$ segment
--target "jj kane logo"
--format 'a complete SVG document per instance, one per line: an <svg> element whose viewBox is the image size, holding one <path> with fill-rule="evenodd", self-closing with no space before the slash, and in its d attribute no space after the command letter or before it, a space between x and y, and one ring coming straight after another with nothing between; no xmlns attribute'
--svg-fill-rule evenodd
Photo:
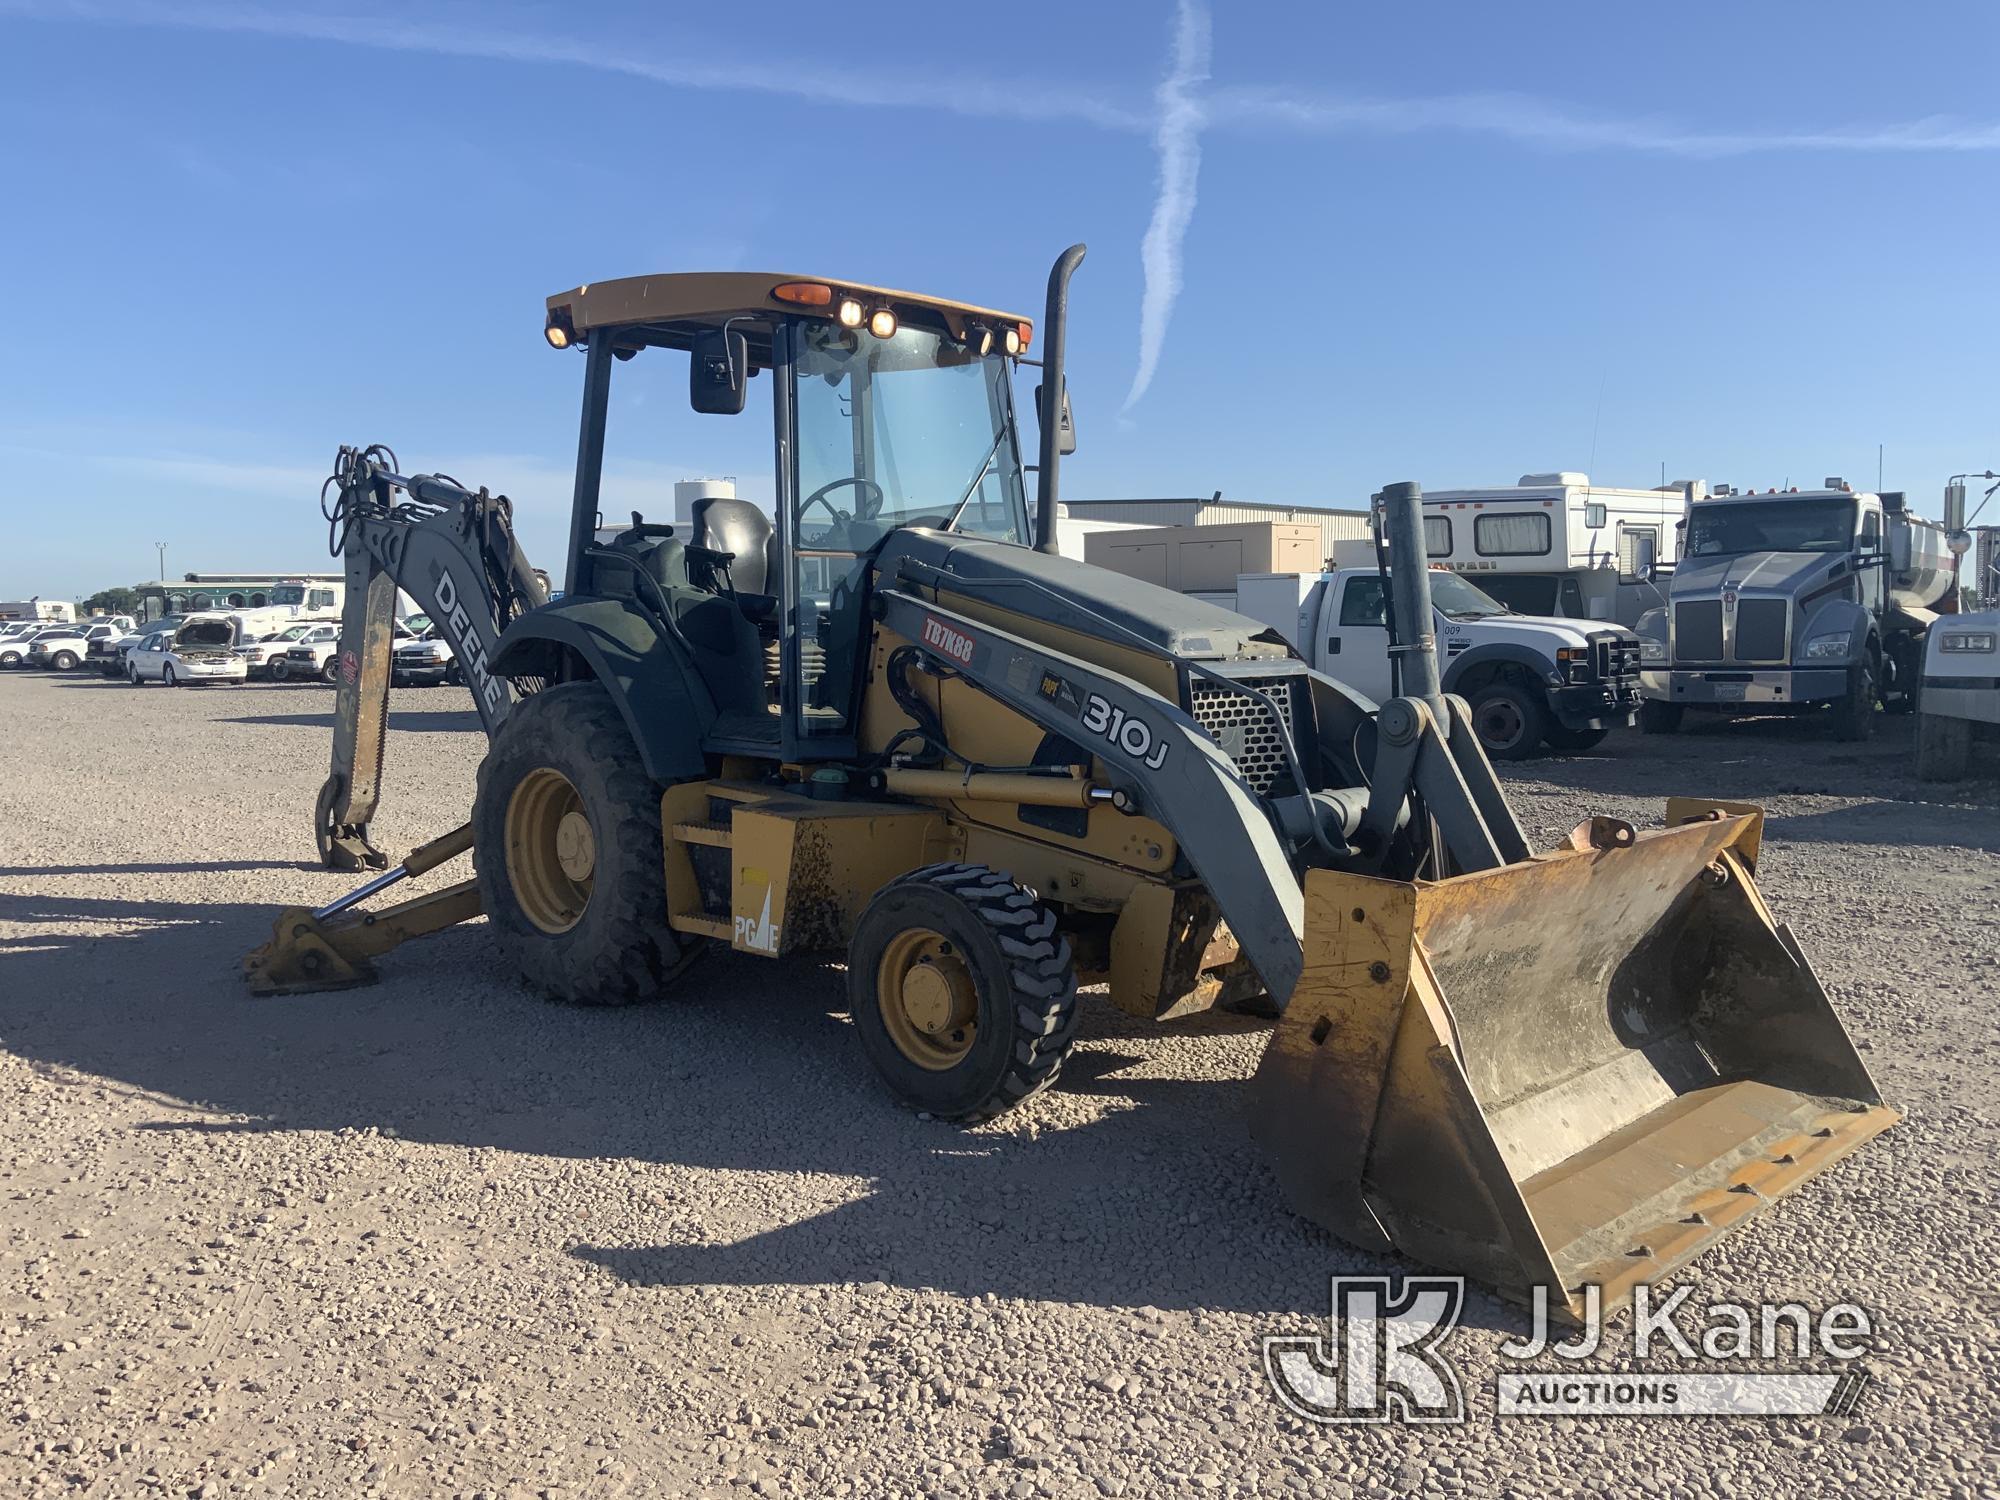
<svg viewBox="0 0 2000 1500"><path fill-rule="evenodd" d="M1458 1423L1465 1419L1465 1402L1457 1371L1438 1348L1457 1323L1465 1299L1463 1278L1407 1277L1398 1291L1387 1277L1335 1277L1331 1284L1331 1338L1267 1336L1262 1343L1266 1370L1281 1401L1295 1413L1312 1421L1332 1423Z"/></svg>
<svg viewBox="0 0 2000 1500"><path fill-rule="evenodd" d="M1547 1290L1536 1289L1529 1335L1501 1342L1493 1385L1496 1415L1503 1418L1569 1415L1849 1415L1871 1380L1856 1362L1872 1345L1873 1323L1867 1311L1854 1303L1836 1303L1816 1315L1801 1303L1711 1304L1689 1328L1681 1321L1691 1289L1663 1293L1640 1284L1632 1298L1632 1365L1608 1368L1581 1365L1599 1354L1604 1337L1601 1288L1586 1287L1582 1326L1563 1339L1553 1334ZM1442 1346L1458 1324L1466 1292L1463 1278L1414 1275L1397 1285L1385 1277L1332 1278L1329 1336L1268 1336L1261 1342L1265 1369L1279 1400L1297 1415L1317 1423L1460 1423L1468 1416L1460 1373ZM1658 1344L1678 1359L1706 1362L1706 1369L1656 1369L1646 1365ZM1746 1369L1737 1361L1769 1362L1787 1358L1810 1360L1820 1368Z"/></svg>

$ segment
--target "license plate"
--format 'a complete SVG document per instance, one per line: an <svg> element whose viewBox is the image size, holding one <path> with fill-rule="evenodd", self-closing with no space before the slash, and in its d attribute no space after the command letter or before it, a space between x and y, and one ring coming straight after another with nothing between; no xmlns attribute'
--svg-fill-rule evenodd
<svg viewBox="0 0 2000 1500"><path fill-rule="evenodd" d="M1745 700L1747 695L1747 685L1740 683L1717 683L1713 685L1716 702L1740 702Z"/></svg>

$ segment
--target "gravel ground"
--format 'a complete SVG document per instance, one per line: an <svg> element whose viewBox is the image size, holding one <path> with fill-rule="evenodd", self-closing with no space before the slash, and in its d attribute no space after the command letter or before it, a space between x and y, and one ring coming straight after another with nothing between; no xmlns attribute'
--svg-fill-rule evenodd
<svg viewBox="0 0 2000 1500"><path fill-rule="evenodd" d="M1287 1213L1245 1127L1246 1082L1266 1033L1247 1021L1142 1029L1094 1002L1062 1086L999 1124L968 1132L918 1120L885 1100L846 1033L839 970L718 957L672 1002L623 1012L564 1012L522 992L474 924L391 956L374 989L254 1002L235 973L281 903L318 903L345 883L310 866L310 806L324 771L331 695L315 686L167 690L15 673L0 678L0 1089L8 1131L0 1157L0 1489L19 1495L879 1495L1866 1494L1998 1496L1994 961L2000 935L2000 785L1934 789L1906 777L1908 723L1888 719L1870 746L1832 746L1795 721L1726 724L1508 771L1516 806L1540 846L1592 810L1654 823L1669 791L1758 799L1772 813L1762 889L1801 937L1904 1123L1696 1263L1699 1299L1859 1300L1879 1314L1872 1385L1846 1420L1495 1420L1495 1349L1524 1319L1480 1294L1451 1345L1473 1407L1464 1427L1317 1428L1284 1415L1260 1373L1259 1335L1325 1331L1328 1274L1410 1270L1345 1248ZM382 835L399 850L463 820L482 742L458 692L399 691Z"/></svg>

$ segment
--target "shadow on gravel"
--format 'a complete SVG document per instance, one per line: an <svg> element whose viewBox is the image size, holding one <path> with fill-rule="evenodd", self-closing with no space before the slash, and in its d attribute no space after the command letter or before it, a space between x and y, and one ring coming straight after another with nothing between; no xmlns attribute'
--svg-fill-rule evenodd
<svg viewBox="0 0 2000 1500"><path fill-rule="evenodd" d="M388 721L391 729L417 733L440 732L481 731L481 723L476 710L400 710L394 707L393 699ZM223 719L216 722L257 726L305 727L330 732L335 718L330 709L326 713L306 714L268 714Z"/></svg>
<svg viewBox="0 0 2000 1500"><path fill-rule="evenodd" d="M1176 1030L1173 1048L1232 1048L1209 1081L1148 1078L1163 1049L1143 1058L1127 1038L1157 1034L1092 996L1066 1085L1094 1100L1089 1120L1061 1100L976 1132L918 1119L886 1098L851 1037L839 968L711 955L661 1004L609 1011L553 1007L527 993L492 948L485 923L471 923L388 956L380 985L339 993L256 1000L240 984L239 957L268 935L274 911L262 906L0 894L0 923L30 926L0 957L0 1043L32 1065L113 1079L150 1102L144 1129L200 1135L377 1128L409 1140L581 1162L596 1177L574 1198L557 1187L573 1168L550 1173L537 1202L573 1238L570 1253L636 1285L884 1282L1118 1307L1200 1307L1325 1317L1329 1274L1389 1274L1408 1264L1347 1249L1289 1213L1247 1127L1247 1067L1263 1025L1231 1016ZM629 1193L640 1243L576 1243L601 1232L577 1210ZM677 1196L656 1197L644 1163L786 1177L782 1196L752 1175L714 1182L677 1175ZM834 1204L814 1217L777 1223L773 1199Z"/></svg>
<svg viewBox="0 0 2000 1500"><path fill-rule="evenodd" d="M89 865L66 865L0 866L0 876L32 877L119 874L199 874L213 872L286 869L313 870L320 868L315 861L208 861L196 863L120 863Z"/></svg>
<svg viewBox="0 0 2000 1500"><path fill-rule="evenodd" d="M1880 845L1906 850L1918 847L1946 847L2000 854L2000 818L1958 806L1882 800L1812 813L1767 817L1766 828L1770 837L1789 841Z"/></svg>

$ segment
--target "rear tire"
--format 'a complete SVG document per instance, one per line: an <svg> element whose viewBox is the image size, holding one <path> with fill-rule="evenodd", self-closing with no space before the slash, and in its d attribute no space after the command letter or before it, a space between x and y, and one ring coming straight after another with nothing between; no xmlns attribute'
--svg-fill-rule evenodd
<svg viewBox="0 0 2000 1500"><path fill-rule="evenodd" d="M1832 731L1834 739L1845 742L1859 742L1867 740L1873 733L1875 720L1877 679L1874 662L1871 655L1848 670L1848 693L1832 705Z"/></svg>
<svg viewBox="0 0 2000 1500"><path fill-rule="evenodd" d="M1964 778L1968 772L1972 739L1971 721L1932 713L1919 713L1916 734L1916 767L1919 778L1928 781L1956 781Z"/></svg>
<svg viewBox="0 0 2000 1500"><path fill-rule="evenodd" d="M1546 742L1554 750L1564 753L1582 753L1595 748L1607 738L1611 731L1609 726L1575 729L1551 722L1545 733Z"/></svg>
<svg viewBox="0 0 2000 1500"><path fill-rule="evenodd" d="M653 997L681 966L683 941L668 925L659 786L648 776L625 724L607 692L596 683L573 683L530 696L509 713L481 764L473 817L476 869L483 906L503 948L532 988L558 1001L593 1006L626 1005Z"/></svg>
<svg viewBox="0 0 2000 1500"><path fill-rule="evenodd" d="M1501 760L1525 760L1538 752L1546 735L1549 719L1543 700L1531 690L1503 678L1479 688L1470 698L1470 719L1476 736L1489 758Z"/></svg>
<svg viewBox="0 0 2000 1500"><path fill-rule="evenodd" d="M1641 702L1639 713L1639 727L1644 734L1671 734L1677 732L1681 726L1685 711L1684 705L1658 700L1646 699Z"/></svg>
<svg viewBox="0 0 2000 1500"><path fill-rule="evenodd" d="M980 865L946 863L908 873L881 890L864 913L850 942L847 981L851 1013L862 1049L890 1089L903 1103L947 1119L975 1122L991 1119L1053 1084L1072 1045L1077 1021L1074 966L1068 941L1058 931L1055 915L1009 875Z"/></svg>

